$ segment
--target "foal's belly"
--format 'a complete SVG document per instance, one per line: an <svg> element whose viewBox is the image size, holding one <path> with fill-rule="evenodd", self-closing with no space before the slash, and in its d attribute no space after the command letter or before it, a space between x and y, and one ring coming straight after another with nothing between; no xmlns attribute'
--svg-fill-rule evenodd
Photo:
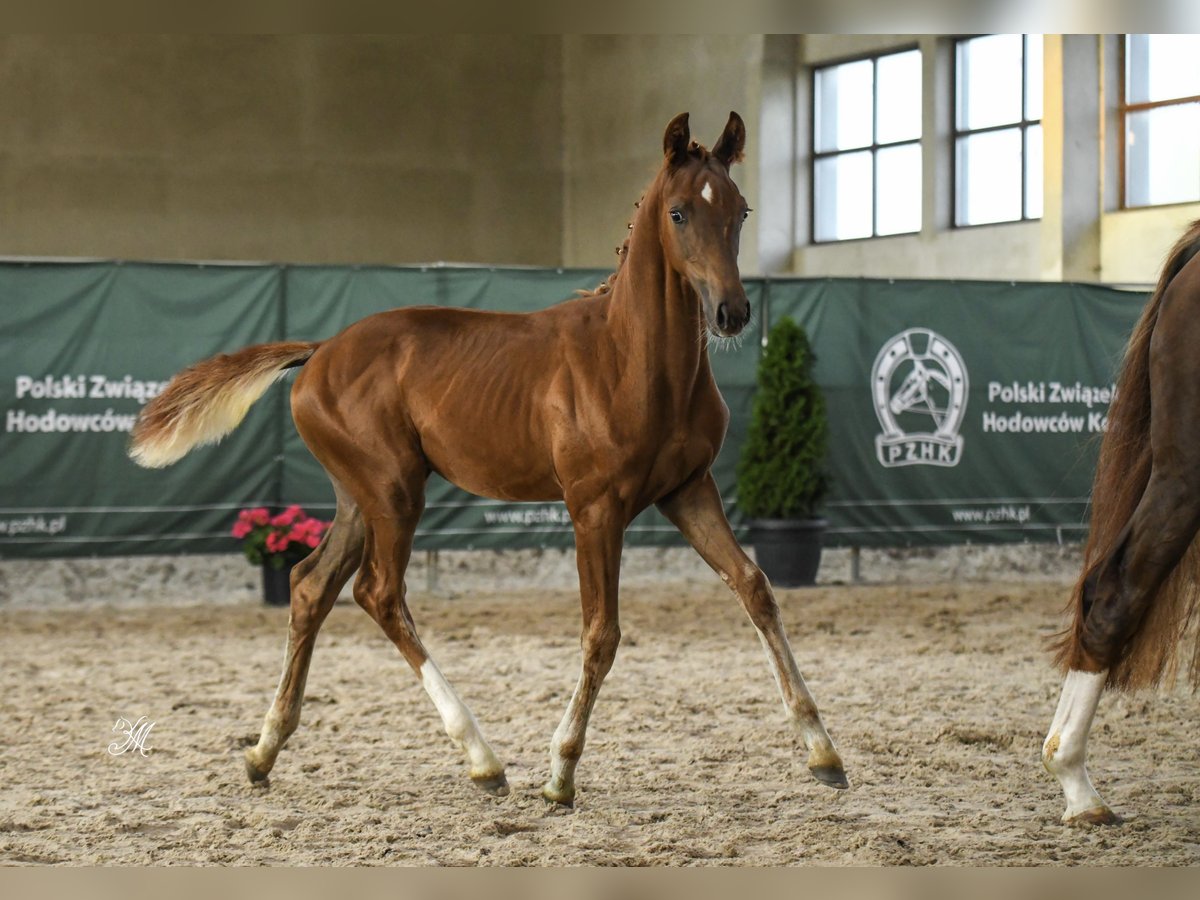
<svg viewBox="0 0 1200 900"><path fill-rule="evenodd" d="M492 499L510 501L550 501L563 499L562 489L551 470L538 467L513 470L486 461L458 458L441 462L431 457L430 462L435 471L450 482L470 493Z"/></svg>
<svg viewBox="0 0 1200 900"><path fill-rule="evenodd" d="M431 467L444 478L467 492L492 499L511 501L547 501L563 499L562 488L556 475L548 446L535 444L523 429L506 428L502 422L492 422L487 424L451 426L443 425L425 430L420 435L422 449Z"/></svg>

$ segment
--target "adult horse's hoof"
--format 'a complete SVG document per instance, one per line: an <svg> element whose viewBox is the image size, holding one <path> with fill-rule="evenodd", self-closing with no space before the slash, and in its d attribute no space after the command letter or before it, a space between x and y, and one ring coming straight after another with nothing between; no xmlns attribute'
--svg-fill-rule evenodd
<svg viewBox="0 0 1200 900"><path fill-rule="evenodd" d="M1063 823L1070 826L1114 826L1122 824L1123 819L1106 806L1100 806L1091 808L1073 816L1064 815Z"/></svg>
<svg viewBox="0 0 1200 900"><path fill-rule="evenodd" d="M821 783L838 790L848 790L850 785L843 768L839 766L825 765L811 767L809 772Z"/></svg>
<svg viewBox="0 0 1200 900"><path fill-rule="evenodd" d="M568 808L573 808L575 793L573 786L565 788L556 788L552 783L548 782L542 789L542 797L549 802Z"/></svg>
<svg viewBox="0 0 1200 900"><path fill-rule="evenodd" d="M264 782L268 780L269 771L265 771L259 768L253 760L252 749L248 748L245 752L244 756L245 762L245 769L248 777L251 782L256 784Z"/></svg>
<svg viewBox="0 0 1200 900"><path fill-rule="evenodd" d="M497 775L476 777L472 775L472 780L475 785L487 793L497 797L503 797L508 795L510 791L505 773L501 772Z"/></svg>

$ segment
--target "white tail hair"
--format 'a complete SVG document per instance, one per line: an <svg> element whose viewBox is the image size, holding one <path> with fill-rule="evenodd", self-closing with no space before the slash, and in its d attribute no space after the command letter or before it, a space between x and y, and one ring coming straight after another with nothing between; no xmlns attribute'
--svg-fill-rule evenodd
<svg viewBox="0 0 1200 900"><path fill-rule="evenodd" d="M311 342L281 342L257 345L202 361L177 374L163 391L144 408L133 430L129 456L140 465L149 468L161 468L176 462L194 447L218 442L236 428L250 408L287 369L304 364L320 344Z"/></svg>

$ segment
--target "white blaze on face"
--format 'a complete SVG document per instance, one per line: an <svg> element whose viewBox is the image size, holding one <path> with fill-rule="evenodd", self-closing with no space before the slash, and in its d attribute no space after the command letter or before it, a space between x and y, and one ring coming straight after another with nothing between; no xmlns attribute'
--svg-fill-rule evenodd
<svg viewBox="0 0 1200 900"><path fill-rule="evenodd" d="M701 192L701 196L707 203L712 204L713 200L713 191L710 183L707 180Z"/></svg>

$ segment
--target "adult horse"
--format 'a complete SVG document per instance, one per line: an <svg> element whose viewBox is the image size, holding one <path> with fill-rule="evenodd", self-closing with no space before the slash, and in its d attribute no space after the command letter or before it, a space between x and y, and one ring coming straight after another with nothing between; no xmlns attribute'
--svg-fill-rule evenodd
<svg viewBox="0 0 1200 900"><path fill-rule="evenodd" d="M1200 525L1200 320L1195 313L1200 294L1200 224L1198 220L1187 230L1169 254L1155 290L1131 336L1102 443L1093 487L1091 524L1081 575L1072 596L1073 623L1060 638L1057 658L1066 675L1058 707L1043 747L1043 764L1060 780L1067 802L1064 823L1115 824L1120 821L1095 790L1086 771L1086 743L1097 704L1105 687L1128 690L1156 685L1176 676L1178 649L1195 613L1200 576L1200 546L1194 540ZM1200 642L1191 651L1192 682L1200 681Z"/></svg>
<svg viewBox="0 0 1200 900"><path fill-rule="evenodd" d="M565 500L575 532L582 610L582 672L551 745L550 777L542 792L549 801L571 805L590 712L619 645L618 578L624 530L637 514L654 503L738 596L767 649L789 718L807 743L809 768L818 780L839 789L847 787L843 766L794 661L769 582L741 549L730 528L710 469L725 437L729 413L715 384L707 354L707 333L728 338L741 332L751 315L737 266L740 230L749 209L728 171L742 156L746 129L735 112L711 151L691 140L686 112L670 121L664 136L664 162L638 208L617 273L598 292L525 315L427 307L389 311L366 318L326 341L264 344L207 360L181 373L146 407L134 431L131 455L145 466L169 465L197 444L217 441L236 427L248 408L285 369L303 366L290 395L295 427L332 481L337 499L335 519L321 545L293 571L289 633L283 675L257 744L245 753L248 776L265 780L287 738L297 726L315 636L346 580L359 569L353 595L411 664L443 719L447 733L467 754L471 779L493 794L508 792L503 766L481 734L475 717L447 682L420 641L405 601L405 572L431 471L477 495L512 501Z"/></svg>

